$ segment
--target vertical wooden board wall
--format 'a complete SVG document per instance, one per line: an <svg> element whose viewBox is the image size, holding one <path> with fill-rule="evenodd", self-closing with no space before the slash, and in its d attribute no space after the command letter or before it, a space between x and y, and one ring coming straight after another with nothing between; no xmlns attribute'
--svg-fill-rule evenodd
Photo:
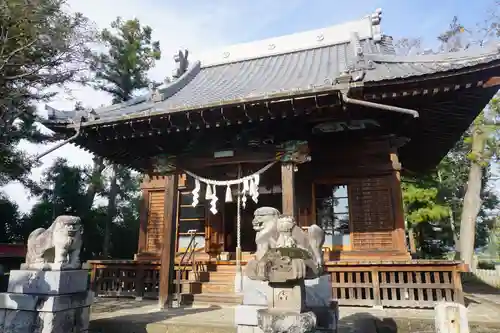
<svg viewBox="0 0 500 333"><path fill-rule="evenodd" d="M163 229L163 215L165 183L165 177L161 176L156 176L150 177L146 176L141 185L143 197L143 203L141 206L140 219L141 229L139 235L138 253L139 257L143 255L151 255L155 256L159 255L162 243Z"/></svg>
<svg viewBox="0 0 500 333"><path fill-rule="evenodd" d="M161 248L162 244L162 240L164 224L164 215L165 197L164 190L155 190L149 191L148 218L147 230L146 245L146 251L149 253L160 253Z"/></svg>
<svg viewBox="0 0 500 333"><path fill-rule="evenodd" d="M165 176L156 176L152 177L146 177L141 185L144 203L141 207L141 229L139 237L139 248L138 253L150 254L155 256L159 255L161 250L164 227L165 195ZM182 174L178 176L178 185L180 189L185 188L186 184L186 174Z"/></svg>

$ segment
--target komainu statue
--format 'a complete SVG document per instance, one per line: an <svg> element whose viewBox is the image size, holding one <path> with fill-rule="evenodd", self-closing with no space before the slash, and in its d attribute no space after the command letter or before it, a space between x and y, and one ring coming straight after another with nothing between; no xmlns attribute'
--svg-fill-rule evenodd
<svg viewBox="0 0 500 333"><path fill-rule="evenodd" d="M325 238L325 233L319 226L315 225L310 226L308 232L303 231L296 223L293 216L280 215L276 209L268 207L262 207L255 211L253 225L257 232L256 237L257 249L255 259L248 262L245 268L247 279L267 282L266 294L267 308L257 310L257 326L264 332L283 333L288 332L307 333L316 332L316 328L320 326L326 327L324 322L319 325L318 316L314 310L306 304L307 295L306 286L306 280L315 280L319 281L324 271L322 248ZM332 284L328 283L327 288L331 289Z"/></svg>
<svg viewBox="0 0 500 333"><path fill-rule="evenodd" d="M247 277L257 279L266 279L262 271L269 262L275 260L274 256L302 259L297 261L308 267L295 267L294 269L300 270L299 275L303 278L315 278L322 274L324 263L322 249L325 237L325 233L319 226L315 225L310 226L308 232L303 231L300 227L296 225L294 218L290 216L282 216L277 209L270 207L262 207L257 209L254 213L253 227L256 232L256 240L257 249L255 256L255 260L249 261L245 269Z"/></svg>
<svg viewBox="0 0 500 333"><path fill-rule="evenodd" d="M29 235L27 245L26 266L42 264L58 264L66 268L80 268L80 254L82 243L82 234L83 232L80 218L76 216L62 215L57 217L48 229L40 228L36 229Z"/></svg>

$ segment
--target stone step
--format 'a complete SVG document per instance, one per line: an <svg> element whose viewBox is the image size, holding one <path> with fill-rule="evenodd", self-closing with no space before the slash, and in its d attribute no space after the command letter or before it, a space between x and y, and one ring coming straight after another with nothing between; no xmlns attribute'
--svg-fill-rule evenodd
<svg viewBox="0 0 500 333"><path fill-rule="evenodd" d="M233 293L202 293L193 295L193 300L195 304L205 305L237 305L241 304L243 299L242 295L237 294Z"/></svg>

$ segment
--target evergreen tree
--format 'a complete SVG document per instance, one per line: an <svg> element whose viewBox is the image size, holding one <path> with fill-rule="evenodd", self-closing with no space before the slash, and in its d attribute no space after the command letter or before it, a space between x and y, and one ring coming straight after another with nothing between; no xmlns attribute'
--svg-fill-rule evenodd
<svg viewBox="0 0 500 333"><path fill-rule="evenodd" d="M15 242L20 240L17 233L17 229L21 218L19 210L18 205L10 200L8 197L1 193L0 194L0 243L8 243Z"/></svg>
<svg viewBox="0 0 500 333"><path fill-rule="evenodd" d="M107 48L106 52L94 54L92 68L95 74L95 88L110 93L113 98L113 103L118 103L130 100L134 92L147 87L151 83L147 75L149 70L155 65L155 61L160 59L161 55L159 42L152 40L152 29L148 26L142 26L137 19L125 21L118 17L111 25L111 30L106 29L102 31L101 38ZM130 177L127 170L114 164L109 182L109 189L107 193L108 203L103 245L103 254L106 258L110 253L110 243L112 224L118 212L117 207L117 199L123 191L122 187L126 181L120 181L119 176L123 176L122 180ZM96 179L102 167L102 160L94 160L94 174Z"/></svg>
<svg viewBox="0 0 500 333"><path fill-rule="evenodd" d="M88 69L87 59L90 54L87 43L95 40L95 35L86 18L79 14L68 14L63 8L67 1L61 0L0 0L0 7L0 183L0 187L13 180L17 180L28 186L34 185L26 175L35 162L16 147L23 138L36 144L49 139L56 140L57 137L50 138L40 133L35 125L36 115L35 103L46 101L56 94L48 88L83 79L80 75L82 69Z"/></svg>

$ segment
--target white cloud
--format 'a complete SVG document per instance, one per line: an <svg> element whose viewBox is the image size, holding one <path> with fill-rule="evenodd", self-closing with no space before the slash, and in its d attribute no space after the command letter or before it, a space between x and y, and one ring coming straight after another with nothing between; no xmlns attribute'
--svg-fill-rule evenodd
<svg viewBox="0 0 500 333"><path fill-rule="evenodd" d="M225 45L236 42L243 42L242 37L249 36L250 29L257 30L261 29L273 19L280 12L278 7L273 6L275 10L269 11L260 11L255 8L266 8L266 3L260 0L251 4L247 2L245 7L240 2L228 1L219 1L217 5L209 5L205 2L187 5L181 2L167 1L160 2L145 0L99 0L69 0L69 10L82 13L96 23L99 29L107 27L118 15L125 19L139 18L141 24L151 26L153 30L153 38L160 41L162 52L162 58L150 74L151 78L161 82L166 76L170 76L174 67L173 55L180 49L189 48L191 59L196 59L196 55L208 49ZM106 93L96 91L91 88L74 85L68 85L71 94L61 92L49 104L57 109L68 110L72 109L76 101L81 101L86 107L97 107L110 104L110 98ZM73 165L87 165L91 163L92 155L72 145L68 144L42 158L43 165L33 170L30 177L35 180L39 180L44 170L53 163L56 158L61 157L65 158ZM3 189L10 197L18 203L22 211L28 212L35 200L29 197L29 193L18 183L7 184ZM51 147L22 142L19 147L31 154L37 154ZM245 22L252 22L252 26L241 24L243 16Z"/></svg>

